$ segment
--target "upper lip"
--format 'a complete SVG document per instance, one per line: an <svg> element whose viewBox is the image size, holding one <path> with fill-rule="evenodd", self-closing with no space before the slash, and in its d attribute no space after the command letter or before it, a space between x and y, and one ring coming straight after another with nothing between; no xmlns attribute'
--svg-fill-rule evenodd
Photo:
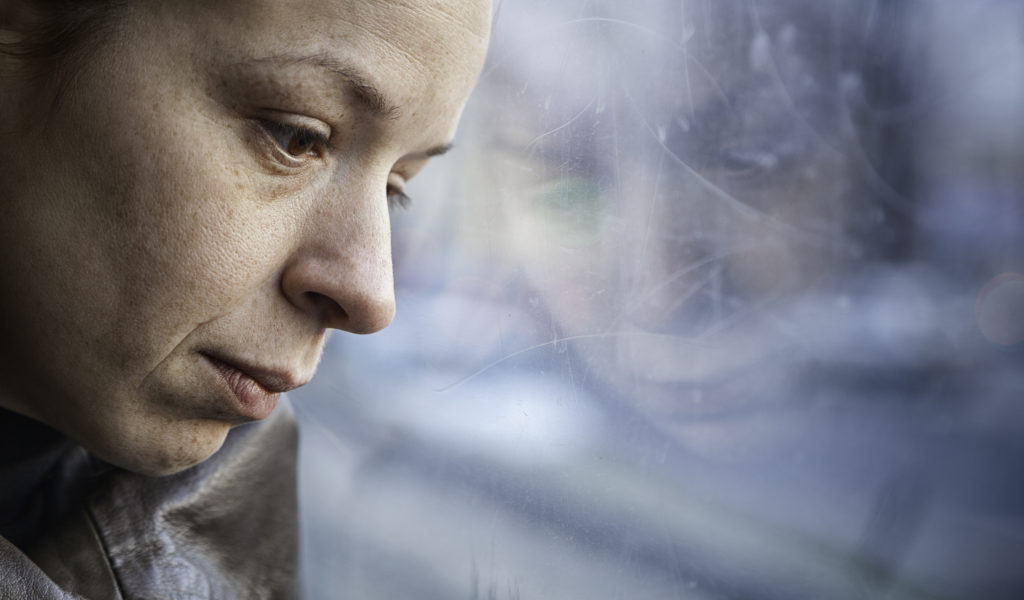
<svg viewBox="0 0 1024 600"><path fill-rule="evenodd" d="M300 387L306 383L293 376L288 371L258 366L239 359L226 357L218 353L205 351L200 353L213 362L236 370L252 379L263 388L272 393L284 393Z"/></svg>

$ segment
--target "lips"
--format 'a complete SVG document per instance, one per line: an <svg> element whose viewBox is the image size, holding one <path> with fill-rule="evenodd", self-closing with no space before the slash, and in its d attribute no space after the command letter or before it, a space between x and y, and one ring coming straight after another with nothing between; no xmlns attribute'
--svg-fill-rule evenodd
<svg viewBox="0 0 1024 600"><path fill-rule="evenodd" d="M249 420L259 420L268 417L277 405L281 394L301 386L286 373L249 364L233 359L207 353L201 354L215 369L236 401L232 411Z"/></svg>

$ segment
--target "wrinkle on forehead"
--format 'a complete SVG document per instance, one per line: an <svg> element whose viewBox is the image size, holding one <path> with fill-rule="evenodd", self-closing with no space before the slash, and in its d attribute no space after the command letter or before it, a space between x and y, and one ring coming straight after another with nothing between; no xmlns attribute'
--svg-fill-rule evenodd
<svg viewBox="0 0 1024 600"><path fill-rule="evenodd" d="M376 37L399 53L413 61L422 64L443 56L464 57L483 50L489 35L489 25L490 13L487 2L479 0L459 0L455 2L443 2L356 0L348 2L350 9L339 13L339 17L348 23Z"/></svg>
<svg viewBox="0 0 1024 600"><path fill-rule="evenodd" d="M453 102L461 104L478 76L485 55L487 33L485 25L482 33L466 26L466 21L438 8L407 3L353 2L358 6L355 10L338 15L339 26L349 31L340 33L348 43L364 47L379 58L374 73L383 91L400 106L442 100L446 109L454 109ZM484 5L485 21L489 20L489 13Z"/></svg>
<svg viewBox="0 0 1024 600"><path fill-rule="evenodd" d="M444 17L447 22L465 29L479 40L486 42L489 36L489 29L490 17L489 2L483 1L472 2L476 6L461 12L452 10L452 2L432 2L428 4L424 2L406 0L394 3L419 14L426 14L432 11L440 16Z"/></svg>
<svg viewBox="0 0 1024 600"><path fill-rule="evenodd" d="M430 143L437 144L450 136L462 107L482 67L489 32L490 10L488 0L280 0L224 0L191 7L191 23L199 22L210 38L225 37L224 46L241 60L270 56L319 56L334 63L353 66L389 104L401 108L401 122L419 128L428 124L434 129ZM444 122L428 123L441 118Z"/></svg>

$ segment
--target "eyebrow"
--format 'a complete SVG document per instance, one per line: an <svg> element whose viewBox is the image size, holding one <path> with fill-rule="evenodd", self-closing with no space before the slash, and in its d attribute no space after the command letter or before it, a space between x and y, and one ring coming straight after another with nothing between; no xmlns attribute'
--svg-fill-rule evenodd
<svg viewBox="0 0 1024 600"><path fill-rule="evenodd" d="M258 60L253 62L269 62L283 64L309 64L329 71L343 79L366 110L377 118L393 121L401 115L401 109L387 98L372 82L370 78L356 67L342 62L327 54L319 53L307 55L279 55ZM405 157L411 159L426 159L442 155L450 151L453 147L453 143L445 143Z"/></svg>
<svg viewBox="0 0 1024 600"><path fill-rule="evenodd" d="M293 55L284 54L259 59L249 62L256 63L269 63L282 65L293 64L308 64L329 71L342 79L365 109L373 115L379 118L391 120L397 118L401 113L400 108L388 99L372 81L370 77L354 66L343 62L327 54Z"/></svg>

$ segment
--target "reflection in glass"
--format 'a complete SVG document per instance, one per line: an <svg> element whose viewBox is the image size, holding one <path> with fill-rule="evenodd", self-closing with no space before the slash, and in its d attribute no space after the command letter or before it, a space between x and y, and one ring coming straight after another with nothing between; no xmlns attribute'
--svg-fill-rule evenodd
<svg viewBox="0 0 1024 600"><path fill-rule="evenodd" d="M452 598L1016 598L1024 594L1024 329L1024 13L1018 3L994 0L949 4L839 0L759 2L523 2L498 6L491 56L450 160L414 190L417 207L393 216L398 315L390 331L369 338L334 340L316 386L295 398L305 429L305 565L309 596Z"/></svg>

